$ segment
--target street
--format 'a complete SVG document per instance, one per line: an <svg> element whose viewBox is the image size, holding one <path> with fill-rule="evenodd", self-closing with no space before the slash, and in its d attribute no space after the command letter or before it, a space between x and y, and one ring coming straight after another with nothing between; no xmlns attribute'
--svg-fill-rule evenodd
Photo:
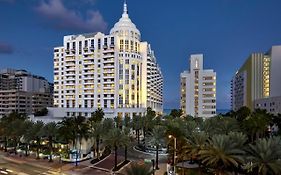
<svg viewBox="0 0 281 175"><path fill-rule="evenodd" d="M50 174L60 174L49 169L36 167L26 163L22 162L18 162L10 161L4 158L5 153L1 152L0 153L0 175L4 174L17 175L37 175L42 174L46 175ZM6 168L6 172L5 170Z"/></svg>

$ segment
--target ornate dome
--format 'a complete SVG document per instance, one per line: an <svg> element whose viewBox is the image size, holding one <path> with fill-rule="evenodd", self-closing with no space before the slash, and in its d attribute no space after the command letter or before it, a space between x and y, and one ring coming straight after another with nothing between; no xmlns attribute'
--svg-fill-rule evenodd
<svg viewBox="0 0 281 175"><path fill-rule="evenodd" d="M140 33L138 29L137 29L135 24L133 23L129 17L127 7L127 5L125 1L124 6L123 12L122 16L117 23L115 23L114 27L110 30L110 34L112 34L116 32L123 31L132 31L138 34L139 36L140 34Z"/></svg>

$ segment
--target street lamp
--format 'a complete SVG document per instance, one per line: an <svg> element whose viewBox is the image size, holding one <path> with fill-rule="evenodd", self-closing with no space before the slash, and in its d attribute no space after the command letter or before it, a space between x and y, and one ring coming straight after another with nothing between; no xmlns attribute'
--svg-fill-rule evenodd
<svg viewBox="0 0 281 175"><path fill-rule="evenodd" d="M150 161L152 162L153 174L154 175L155 175L155 160L153 159Z"/></svg>
<svg viewBox="0 0 281 175"><path fill-rule="evenodd" d="M176 149L177 141L176 137L172 136L174 135L169 135L170 140L172 137L174 141L174 150L173 159L174 165L173 170L174 168L174 174L176 174L176 151L177 147Z"/></svg>

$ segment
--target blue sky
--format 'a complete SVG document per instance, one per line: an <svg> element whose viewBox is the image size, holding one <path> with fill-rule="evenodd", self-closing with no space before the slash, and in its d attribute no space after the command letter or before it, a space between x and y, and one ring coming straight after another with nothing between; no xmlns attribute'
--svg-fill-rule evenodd
<svg viewBox="0 0 281 175"><path fill-rule="evenodd" d="M265 52L273 45L281 45L281 0L275 0L127 0L130 18L136 24L142 35L142 40L148 41L152 45L164 75L164 108L179 108L179 73L188 68L189 54L204 53L204 68L213 68L217 73L217 105L219 109L230 109L230 81L236 70L240 67L251 52ZM0 0L0 68L8 67L28 70L35 74L45 76L48 80L53 81L53 47L62 45L63 35L101 31L108 33L121 16L123 0Z"/></svg>

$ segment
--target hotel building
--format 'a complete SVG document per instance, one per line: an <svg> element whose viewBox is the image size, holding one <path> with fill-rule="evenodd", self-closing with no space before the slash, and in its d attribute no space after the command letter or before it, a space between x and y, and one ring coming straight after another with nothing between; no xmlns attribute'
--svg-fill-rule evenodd
<svg viewBox="0 0 281 175"><path fill-rule="evenodd" d="M181 83L181 108L185 114L183 115L188 115L196 117L205 117L203 118L210 117L216 115L216 71L209 69L203 69L203 57L202 53L197 55L191 55L190 60L190 67L189 71L185 71L180 75Z"/></svg>
<svg viewBox="0 0 281 175"><path fill-rule="evenodd" d="M232 110L236 111L237 110L242 107L245 106L253 110L256 108L262 108L263 101L269 101L272 103L270 98L274 97L275 100L277 96L281 96L281 72L280 68L281 64L281 46L274 46L266 53L255 53L251 54L240 69L236 73L231 82L231 100Z"/></svg>
<svg viewBox="0 0 281 175"><path fill-rule="evenodd" d="M47 107L51 107L53 103L53 100L51 92L51 85L45 78L38 76L34 75L24 70L4 69L0 71L0 117L7 115L12 112L16 112L24 114L33 114L42 109Z"/></svg>
<svg viewBox="0 0 281 175"><path fill-rule="evenodd" d="M50 113L55 117L63 117L76 115L91 116L92 112L99 108L103 109L106 117L127 116L132 116L138 114L144 114L147 108L150 107L158 113L162 113L163 109L163 77L155 56L150 44L141 40L141 34L129 17L126 3L125 2L122 16L110 31L109 35L104 34L99 32L86 34L70 35L64 37L63 46L54 48L54 108L49 109Z"/></svg>

